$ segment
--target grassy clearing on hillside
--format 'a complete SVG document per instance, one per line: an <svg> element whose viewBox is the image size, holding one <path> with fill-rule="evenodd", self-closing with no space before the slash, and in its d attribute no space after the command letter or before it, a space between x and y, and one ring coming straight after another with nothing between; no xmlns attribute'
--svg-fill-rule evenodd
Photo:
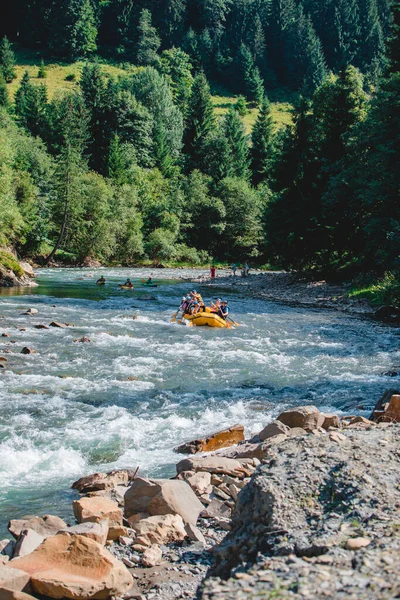
<svg viewBox="0 0 400 600"><path fill-rule="evenodd" d="M71 91L76 89L83 67L86 63L82 61L71 63L56 62L52 59L43 58L47 74L45 79L38 78L38 72L42 59L41 53L23 49L15 50L17 64L16 65L17 78L8 86L10 96L13 97L20 84L23 74L27 69L33 83L43 83L47 86L49 101L57 91ZM292 103L295 98L295 94L280 90L269 93L271 104L272 114L278 128L292 123ZM216 116L223 116L237 101L237 96L232 96L228 90L219 84L212 84L213 100ZM104 74L111 76L116 79L120 76L124 76L135 71L136 67L127 63L123 64L115 64L98 60ZM248 134L249 134L258 114L258 109L249 107L249 113L242 118ZM72 75L74 78L73 82L65 79Z"/></svg>
<svg viewBox="0 0 400 600"><path fill-rule="evenodd" d="M279 90L279 92L274 92L269 94L272 115L277 127L278 128L292 124L292 112L293 108L292 104L295 99L295 94ZM236 104L238 96L233 96L222 86L218 84L212 84L213 100L216 116L223 116L232 106ZM246 132L250 134L253 125L257 117L258 112L258 108L253 107L249 104L249 112L242 119L246 128Z"/></svg>
<svg viewBox="0 0 400 600"><path fill-rule="evenodd" d="M72 63L55 62L50 59L43 59L47 74L45 79L38 78L38 72L42 58L39 53L25 50L19 50L15 52L16 56L16 67L17 77L12 83L8 85L10 96L13 97L20 84L23 74L28 71L33 83L39 84L44 83L48 91L48 97L51 100L57 90L71 91L76 88L84 65L88 63L84 61L79 61ZM122 65L115 65L108 63L99 62L99 63L104 74L117 78L128 73L135 70L134 65L122 68ZM74 81L69 81L65 78L72 75L75 77Z"/></svg>

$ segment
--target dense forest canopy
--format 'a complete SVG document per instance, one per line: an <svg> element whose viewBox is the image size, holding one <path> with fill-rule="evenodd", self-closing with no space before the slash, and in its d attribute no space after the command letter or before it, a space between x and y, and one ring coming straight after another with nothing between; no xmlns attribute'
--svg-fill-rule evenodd
<svg viewBox="0 0 400 600"><path fill-rule="evenodd" d="M375 276L398 272L400 248L400 102L399 3L386 0L186 0L17 0L2 13L0 57L0 244L13 246L19 254L49 261L56 256L79 262L89 258L128 264L146 259L157 263L174 260L198 263L210 260L243 261L294 269L346 274L371 273ZM49 96L46 85L47 65L52 62L70 63L81 60L84 64L71 92L59 90ZM292 126L276 127L270 101L277 94L295 97ZM38 58L37 74L25 72L14 95L10 93L20 48L30 49ZM221 117L216 115L209 84L224 86L235 99ZM258 112L249 134L243 122L249 109ZM102 68L109 63L122 67L119 76L113 78Z"/></svg>

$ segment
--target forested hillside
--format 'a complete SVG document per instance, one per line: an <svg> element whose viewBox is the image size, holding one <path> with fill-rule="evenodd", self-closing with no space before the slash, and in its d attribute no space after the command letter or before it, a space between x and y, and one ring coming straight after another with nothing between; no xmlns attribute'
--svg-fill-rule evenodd
<svg viewBox="0 0 400 600"><path fill-rule="evenodd" d="M17 0L1 14L0 91L0 244L14 247L19 254L47 262L55 257L78 263L90 258L126 264L139 262L234 260L355 277L359 272L393 281L399 268L400 238L400 109L399 3L386 0L173 0L102 0ZM277 106L270 101L289 99L294 101L292 118L277 119ZM16 79L23 54L30 56L30 67L21 78ZM223 89L228 97L217 106L211 91ZM56 66L62 74L56 86L49 73Z"/></svg>

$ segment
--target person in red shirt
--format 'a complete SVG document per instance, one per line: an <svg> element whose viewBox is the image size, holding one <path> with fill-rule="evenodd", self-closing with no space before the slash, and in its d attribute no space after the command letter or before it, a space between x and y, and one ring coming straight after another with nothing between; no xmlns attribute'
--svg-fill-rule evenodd
<svg viewBox="0 0 400 600"><path fill-rule="evenodd" d="M215 274L216 270L215 266L211 266L210 268L210 272L211 278L215 278Z"/></svg>

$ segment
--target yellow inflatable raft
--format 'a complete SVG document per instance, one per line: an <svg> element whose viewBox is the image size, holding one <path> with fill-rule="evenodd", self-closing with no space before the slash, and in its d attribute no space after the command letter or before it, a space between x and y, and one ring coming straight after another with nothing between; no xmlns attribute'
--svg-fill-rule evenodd
<svg viewBox="0 0 400 600"><path fill-rule="evenodd" d="M230 328L233 326L231 324L223 319L215 313L207 312L201 312L192 316L187 314L183 315L184 319L190 322L191 325L196 326L205 326L221 328Z"/></svg>

